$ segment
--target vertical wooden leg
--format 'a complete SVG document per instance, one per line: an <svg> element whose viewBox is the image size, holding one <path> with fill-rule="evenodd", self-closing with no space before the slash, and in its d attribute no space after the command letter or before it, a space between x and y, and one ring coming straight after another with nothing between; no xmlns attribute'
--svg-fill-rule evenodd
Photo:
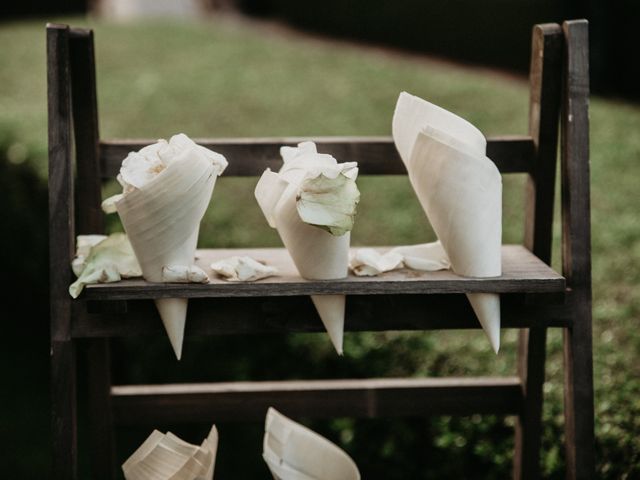
<svg viewBox="0 0 640 480"><path fill-rule="evenodd" d="M593 373L592 358L591 302L588 294L582 295L578 291L574 291L576 303L574 309L575 314L573 327L564 330L565 395L564 396L567 479L589 479L594 478L595 472Z"/></svg>
<svg viewBox="0 0 640 480"><path fill-rule="evenodd" d="M77 413L75 347L72 341L51 341L51 397L52 419L52 480L77 480Z"/></svg>
<svg viewBox="0 0 640 480"><path fill-rule="evenodd" d="M111 372L109 343L108 339L91 339L88 344L87 352L88 366L88 384L89 388L88 397L88 405L90 428L90 437L92 478L98 480L112 480L116 478L115 459L115 447L110 397L111 379Z"/></svg>
<svg viewBox="0 0 640 480"><path fill-rule="evenodd" d="M522 381L524 397L523 409L518 418L516 426L514 466L513 476L515 480L536 479L541 478L540 458L542 427L542 417L543 387L545 375L546 334L546 328L533 328L520 330L518 357L518 374Z"/></svg>

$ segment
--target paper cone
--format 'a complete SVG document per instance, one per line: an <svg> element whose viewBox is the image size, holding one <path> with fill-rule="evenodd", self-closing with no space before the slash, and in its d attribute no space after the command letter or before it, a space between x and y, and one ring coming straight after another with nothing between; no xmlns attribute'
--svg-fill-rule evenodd
<svg viewBox="0 0 640 480"><path fill-rule="evenodd" d="M477 277L491 277L501 275L501 212L502 186L500 173L493 162L485 156L486 141L480 132L468 122L425 101L404 93L399 98L393 122L394 139L409 173L409 178L421 204L450 260L453 271L462 276ZM495 352L499 349L500 310L499 295L483 293L467 295L472 306Z"/></svg>
<svg viewBox="0 0 640 480"><path fill-rule="evenodd" d="M126 194L116 203L116 207L140 265L145 279L151 282L163 282L162 271L164 266L193 264L200 222L208 206L218 173L208 159L194 156L173 162L162 173L140 188ZM181 357L182 346L188 299L171 298L155 300L157 307L177 358Z"/></svg>
<svg viewBox="0 0 640 480"><path fill-rule="evenodd" d="M323 230L305 223L300 218L296 209L296 189L292 184L284 193L274 212L274 219L277 230L295 265L303 278L314 280L325 280L346 278L348 271L350 232L340 236L335 236ZM343 355L343 340L345 305L345 295L313 295L311 298L336 350L339 355Z"/></svg>
<svg viewBox="0 0 640 480"><path fill-rule="evenodd" d="M263 442L263 457L275 478L283 480L305 480L309 479L322 480L360 480L360 474L354 461L340 448L320 435L284 416L272 408L268 409L265 425L265 434Z"/></svg>
<svg viewBox="0 0 640 480"><path fill-rule="evenodd" d="M312 175L327 175L333 178L347 170L346 177L355 180L357 173L356 163L339 164L332 156L317 153L313 142L300 143L299 148L283 147L281 151L284 161L284 165L279 174L266 169L255 188L255 196L270 226L276 228L293 261L302 277L311 280L327 280L344 278L348 275L350 232L339 235L334 235L323 229L305 222L301 219L297 203L300 185L310 171L316 172ZM338 354L342 355L345 305L345 295L313 295L312 300Z"/></svg>
<svg viewBox="0 0 640 480"><path fill-rule="evenodd" d="M336 351L339 355L343 355L343 345L344 323L346 299L345 295L312 295L311 298L334 347Z"/></svg>
<svg viewBox="0 0 640 480"><path fill-rule="evenodd" d="M451 137L460 139L464 143L468 145L471 150L483 155L486 151L486 138L474 125L462 118L434 104L406 92L402 92L397 102L392 123L392 133L394 141L402 160L407 166L418 135L424 127L428 125L448 133Z"/></svg>
<svg viewBox="0 0 640 480"><path fill-rule="evenodd" d="M154 430L144 443L128 458L122 466L124 476L128 480L212 480L214 471L218 440L217 428L213 426L208 437L204 440L200 446L190 444L177 437L170 432L166 434Z"/></svg>

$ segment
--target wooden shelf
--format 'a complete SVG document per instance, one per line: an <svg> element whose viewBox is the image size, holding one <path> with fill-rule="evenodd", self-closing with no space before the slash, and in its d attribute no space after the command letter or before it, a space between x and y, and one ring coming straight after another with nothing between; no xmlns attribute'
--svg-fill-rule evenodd
<svg viewBox="0 0 640 480"><path fill-rule="evenodd" d="M487 377L463 378L395 378L324 380L307 380L194 384L134 385L112 386L111 391L115 422L122 425L132 425L156 423L219 421L262 421L269 406L274 406L289 415L322 418L346 416L362 418L416 416L439 414L453 414L490 413L517 414L521 409L523 398L521 383L519 377Z"/></svg>
<svg viewBox="0 0 640 480"><path fill-rule="evenodd" d="M505 245L502 249L503 276L487 278L471 278L458 276L451 271L425 272L404 269L386 273L376 277L358 277L350 274L347 278L339 280L321 281L306 280L300 277L286 249L229 249L199 250L197 264L210 274L211 280L208 284L150 283L140 279L125 280L115 283L91 285L87 286L82 298L86 300L129 300L179 297L187 298L242 297L295 296L318 294L373 295L390 294L427 294L483 292L500 293L542 293L563 292L565 288L565 279L521 245ZM234 255L247 255L278 268L280 275L255 282L230 282L218 279L208 266L213 262Z"/></svg>

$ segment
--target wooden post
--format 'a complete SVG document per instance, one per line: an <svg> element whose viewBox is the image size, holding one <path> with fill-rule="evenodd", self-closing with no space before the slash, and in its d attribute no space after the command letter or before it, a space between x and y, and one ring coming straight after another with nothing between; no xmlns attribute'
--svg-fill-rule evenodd
<svg viewBox="0 0 640 480"><path fill-rule="evenodd" d="M48 137L49 167L49 262L51 341L51 391L52 425L52 478L58 480L77 479L77 432L75 348L71 338L71 299L67 289L71 281L71 270L70 265L74 252L74 220L73 175L71 133L71 119L69 61L69 30L67 26L49 24L47 28Z"/></svg>
<svg viewBox="0 0 640 480"><path fill-rule="evenodd" d="M563 273L566 278L573 308L573 326L564 330L565 394L565 423L567 479L592 479L595 474L594 447L594 414L592 348L591 264L590 221L589 129L588 107L589 95L588 21L576 20L563 23L565 39L564 95L562 109L562 150L561 159L562 181L562 253Z"/></svg>
<svg viewBox="0 0 640 480"><path fill-rule="evenodd" d="M551 260L553 213L561 82L562 32L559 24L544 24L533 27L530 75L530 98L529 131L534 143L534 158L532 168L527 180L526 195L525 246L549 265ZM517 420L515 442L514 479L540 479L540 459L542 420L543 386L545 374L546 339L546 327L519 330L518 373L522 384L524 401L522 411Z"/></svg>
<svg viewBox="0 0 640 480"><path fill-rule="evenodd" d="M104 232L104 218L101 208L101 180L99 156L99 135L93 31L84 29L71 29L70 34L70 58L72 89L72 102L77 175L77 234L95 234ZM111 373L109 339L87 339L86 352L88 371L88 404L92 479L115 479L115 447L110 394L111 382Z"/></svg>

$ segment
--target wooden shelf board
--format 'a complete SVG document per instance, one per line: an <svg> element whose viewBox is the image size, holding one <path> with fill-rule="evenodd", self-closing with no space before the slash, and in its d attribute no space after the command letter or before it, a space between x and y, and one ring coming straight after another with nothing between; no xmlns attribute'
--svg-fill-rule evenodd
<svg viewBox="0 0 640 480"><path fill-rule="evenodd" d="M108 284L88 285L81 297L86 300L126 300L180 297L187 298L242 297L295 296L321 294L370 295L393 294L423 294L484 292L497 293L542 293L563 292L565 288L565 279L521 245L505 245L502 249L503 274L499 277L485 278L461 277L449 270L434 272L423 272L404 269L386 273L375 277L358 277L351 274L344 279L317 281L304 279L300 277L286 249L218 249L198 250L196 263L210 275L211 281L207 284L152 283L139 279L130 279ZM228 282L215 276L209 266L212 262L235 255L247 255L278 268L280 275L255 282Z"/></svg>

